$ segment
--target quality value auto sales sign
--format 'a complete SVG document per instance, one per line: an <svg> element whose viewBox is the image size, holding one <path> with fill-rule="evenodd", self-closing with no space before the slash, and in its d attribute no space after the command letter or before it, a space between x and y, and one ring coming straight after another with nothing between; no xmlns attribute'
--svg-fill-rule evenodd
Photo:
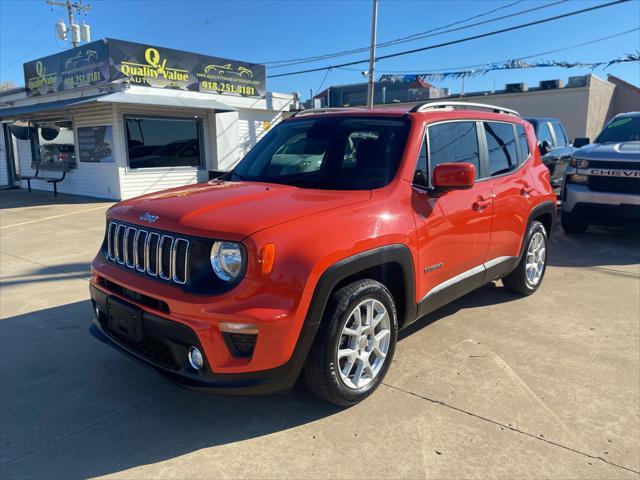
<svg viewBox="0 0 640 480"><path fill-rule="evenodd" d="M154 87L214 93L261 97L266 93L266 69L264 65L249 63L112 39L104 39L55 55L24 64L25 83L28 95L38 95L66 90L89 85L109 82L122 79L134 84Z"/></svg>

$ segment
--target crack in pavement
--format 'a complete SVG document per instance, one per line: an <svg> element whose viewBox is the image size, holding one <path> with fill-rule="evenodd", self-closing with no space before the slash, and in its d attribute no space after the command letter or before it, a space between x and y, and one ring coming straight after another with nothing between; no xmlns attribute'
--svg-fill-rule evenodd
<svg viewBox="0 0 640 480"><path fill-rule="evenodd" d="M34 454L41 450L52 446L101 424L130 412L149 402L157 399L166 394L170 393L171 388L167 388L163 392L141 401L129 407L105 416L93 422L78 429L58 437L46 443L32 449L24 453L0 463L0 466L6 466L17 461Z"/></svg>
<svg viewBox="0 0 640 480"><path fill-rule="evenodd" d="M601 461L606 464L640 475L640 471L621 465L612 462L602 457L593 455L580 451L568 446L535 435L521 430L512 426L506 425L495 420L490 419L466 410L448 404L442 401L433 399L383 382L382 385L397 391L416 397L434 404L442 406L475 418L532 438L554 446L561 448L588 458Z"/></svg>

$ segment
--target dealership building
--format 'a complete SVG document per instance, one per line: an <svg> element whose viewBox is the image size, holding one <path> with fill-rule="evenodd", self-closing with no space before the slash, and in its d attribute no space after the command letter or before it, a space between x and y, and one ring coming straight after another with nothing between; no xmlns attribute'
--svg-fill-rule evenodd
<svg viewBox="0 0 640 480"><path fill-rule="evenodd" d="M0 186L20 186L26 189L29 176L32 189L53 190L55 185L60 192L112 199L123 199L146 193L202 181L232 167L286 112L297 107L297 96L267 92L265 66L111 39L105 39L24 64L25 87L0 93ZM65 179L55 184L39 178L60 178Z"/></svg>

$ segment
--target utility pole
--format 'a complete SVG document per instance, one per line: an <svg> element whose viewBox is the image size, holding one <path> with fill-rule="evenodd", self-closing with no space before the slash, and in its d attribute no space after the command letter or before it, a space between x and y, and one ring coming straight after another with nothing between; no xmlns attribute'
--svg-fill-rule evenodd
<svg viewBox="0 0 640 480"><path fill-rule="evenodd" d="M369 64L368 77L367 107L372 110L374 101L374 81L375 59L375 54L377 27L377 20L378 0L373 0L372 30L371 35L371 43Z"/></svg>
<svg viewBox="0 0 640 480"><path fill-rule="evenodd" d="M78 15L82 13L86 14L91 7L90 5L83 5L82 0L78 0L72 3L72 0L65 0L65 2L56 1L52 0L47 0L46 3L53 7L54 6L60 6L66 8L68 13L69 21L69 28L71 31L71 40L74 48L78 46L78 42L79 43L74 35L73 30L75 24L74 21L74 14L73 10L75 9Z"/></svg>

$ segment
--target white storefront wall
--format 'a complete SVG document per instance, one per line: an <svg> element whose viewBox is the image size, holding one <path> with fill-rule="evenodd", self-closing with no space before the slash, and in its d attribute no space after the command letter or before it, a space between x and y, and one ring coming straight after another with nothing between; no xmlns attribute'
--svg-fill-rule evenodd
<svg viewBox="0 0 640 480"><path fill-rule="evenodd" d="M112 199L124 199L169 188L205 181L208 177L208 170L228 170L265 134L265 126L273 126L283 118L283 112L288 110L294 98L290 95L268 93L266 98L259 99L185 92L165 91L143 87L132 87L125 91L136 94L175 95L202 100L204 106L210 98L237 110L229 112L217 112L203 108L196 109L122 103L97 103L25 116L23 120L72 120L77 154L77 128L112 124L114 163L92 163L77 161L77 168L70 169L64 181L58 183L58 191L65 193ZM175 117L197 117L202 119L203 151L205 164L203 168L185 167L130 169L127 162L127 153L124 115ZM29 141L17 140L17 154L20 172L24 175L33 175L31 146ZM70 95L49 96L15 102L14 107L66 98ZM32 179L32 189L53 190L51 184ZM98 91L85 91L84 96L95 95ZM22 181L22 187L26 189L26 181Z"/></svg>

